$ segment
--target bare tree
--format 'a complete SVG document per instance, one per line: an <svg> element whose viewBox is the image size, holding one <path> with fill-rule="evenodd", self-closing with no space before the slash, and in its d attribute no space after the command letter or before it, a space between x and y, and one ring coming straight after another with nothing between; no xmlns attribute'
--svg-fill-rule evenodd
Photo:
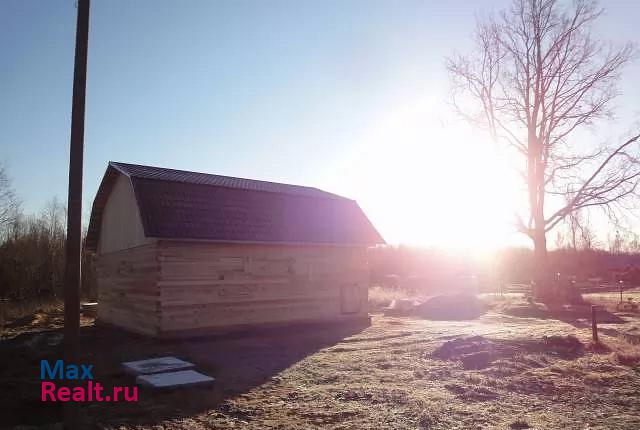
<svg viewBox="0 0 640 430"><path fill-rule="evenodd" d="M558 249L562 249L566 247L567 247L566 235L561 231L557 231L556 234L555 243L555 247Z"/></svg>
<svg viewBox="0 0 640 430"><path fill-rule="evenodd" d="M582 223L582 215L580 211L574 211L568 215L568 219L567 222L569 231L570 247L575 251L579 250L580 244L580 239L582 235Z"/></svg>
<svg viewBox="0 0 640 430"><path fill-rule="evenodd" d="M636 191L640 177L640 166L637 149L640 131L613 145L604 144L596 148L582 144L576 132L600 120L612 117L612 102L618 94L617 85L621 70L633 58L634 48L632 44L617 46L599 40L593 36L593 25L603 11L592 0L576 0L570 8L563 8L566 3L555 0L514 0L510 8L495 16L478 21L475 37L476 47L470 55L455 55L446 61L452 81L454 105L465 118L488 129L494 139L513 149L522 166L521 174L527 185L529 209L527 217L518 216L518 229L533 240L536 265L535 278L538 298L552 300L558 298L547 278L547 233L577 210L599 206L610 215L615 214Z"/></svg>
<svg viewBox="0 0 640 430"><path fill-rule="evenodd" d="M615 233L609 232L607 239L608 239L608 249L610 253L616 254L620 254L623 250L623 238L620 233L620 229L616 229Z"/></svg>
<svg viewBox="0 0 640 430"><path fill-rule="evenodd" d="M581 235L582 249L587 250L591 250L599 246L594 229L590 227L588 221L586 225L581 226Z"/></svg>
<svg viewBox="0 0 640 430"><path fill-rule="evenodd" d="M12 186L11 180L4 165L0 163L0 232L2 232L13 220L16 216L19 207L19 203Z"/></svg>
<svg viewBox="0 0 640 430"><path fill-rule="evenodd" d="M569 245L574 251L583 250L588 250L593 249L596 245L596 236L594 230L591 225L589 216L584 213L580 208L569 213L565 220L567 225Z"/></svg>
<svg viewBox="0 0 640 430"><path fill-rule="evenodd" d="M629 232L628 238L626 242L626 251L629 253L636 253L640 252L640 235L637 235L639 234L633 232Z"/></svg>

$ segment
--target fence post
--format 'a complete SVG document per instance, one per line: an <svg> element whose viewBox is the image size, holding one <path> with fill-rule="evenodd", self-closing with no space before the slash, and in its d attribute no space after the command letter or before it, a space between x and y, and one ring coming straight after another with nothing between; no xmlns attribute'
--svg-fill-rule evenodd
<svg viewBox="0 0 640 430"><path fill-rule="evenodd" d="M597 322L596 315L596 305L592 305L591 308L592 331L592 333L593 343L599 343L598 336Z"/></svg>
<svg viewBox="0 0 640 430"><path fill-rule="evenodd" d="M620 299L620 303L624 302L623 301L623 281L621 280L619 280L619 287Z"/></svg>

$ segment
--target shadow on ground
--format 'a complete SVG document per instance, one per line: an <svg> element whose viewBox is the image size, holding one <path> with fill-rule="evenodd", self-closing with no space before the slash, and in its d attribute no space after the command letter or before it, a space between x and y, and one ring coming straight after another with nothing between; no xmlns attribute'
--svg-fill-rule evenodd
<svg viewBox="0 0 640 430"><path fill-rule="evenodd" d="M225 399L245 393L271 379L277 379L278 373L319 350L336 344L345 338L364 330L366 324L346 326L342 325L293 327L226 336L207 337L184 340L160 341L131 334L111 327L91 326L81 328L82 363L94 364L94 379L108 389L114 386L134 386L134 378L122 372L120 362L169 355L173 355L196 364L196 370L217 378L213 385L161 391L140 388L138 403L87 403L80 406L86 428L94 428L98 423L109 428L124 425L153 425L170 418L189 417L205 411L217 409L227 415L242 418L242 412L224 403ZM8 340L0 340L0 414L3 418L0 427L8 428L18 425L42 425L60 422L62 418L62 409L59 404L40 402L40 359L54 360L62 358L62 333L60 329L25 333Z"/></svg>
<svg viewBox="0 0 640 430"><path fill-rule="evenodd" d="M585 347L578 339L572 336L546 336L540 339L491 339L481 336L457 338L446 342L434 351L430 356L442 360L461 361L464 370L478 370L488 368L498 360L515 358L521 361L525 361L525 355L545 355L566 360L572 360L583 356L585 352Z"/></svg>

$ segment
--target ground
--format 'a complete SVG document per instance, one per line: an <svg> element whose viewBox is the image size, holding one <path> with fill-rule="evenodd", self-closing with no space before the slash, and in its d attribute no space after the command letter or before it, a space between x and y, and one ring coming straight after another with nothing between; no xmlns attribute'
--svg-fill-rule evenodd
<svg viewBox="0 0 640 430"><path fill-rule="evenodd" d="M222 428L287 429L331 428L336 429L640 429L640 354L633 344L640 329L640 317L635 314L601 314L600 337L602 344L591 344L591 326L584 312L563 312L523 317L522 306L497 305L479 318L468 321L435 321L414 317L388 317L375 313L369 327L295 328L229 337L205 338L181 341L157 341L94 325L92 319L82 321L83 362L95 365L95 379L106 385L133 385L133 378L120 372L119 362L168 354L194 362L199 370L217 378L212 386L161 392L142 390L138 403L92 403L81 406L82 423L88 428L125 429L218 429ZM0 427L29 428L58 428L62 410L57 404L40 402L39 359L60 357L60 314L52 311L5 325L0 343Z"/></svg>

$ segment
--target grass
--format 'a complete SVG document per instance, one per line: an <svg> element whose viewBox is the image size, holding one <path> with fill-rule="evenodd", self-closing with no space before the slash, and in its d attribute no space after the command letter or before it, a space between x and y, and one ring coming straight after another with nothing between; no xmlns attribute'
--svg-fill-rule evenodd
<svg viewBox="0 0 640 430"><path fill-rule="evenodd" d="M287 330L242 337L206 338L187 341L159 342L87 323L82 329L83 360L95 365L96 379L107 385L132 385L132 378L120 372L120 361L171 354L195 363L198 370L217 378L213 386L164 392L141 391L139 404L91 404L81 406L87 426L108 429L197 429L230 428L291 429L515 429L640 429L640 407L636 398L640 388L639 346L628 341L622 334L640 328L640 318L630 314L618 323L602 323L599 345L590 343L590 326L580 319L522 318L501 313L498 305L492 311L475 320L445 321L374 316L371 327L347 327L318 330ZM60 356L59 345L52 341L60 332L56 324L48 330L30 325L14 329L12 338L0 342L0 356L14 365L0 368L0 409L4 425L29 425L44 429L60 420L60 411L38 401L38 360Z"/></svg>
<svg viewBox="0 0 640 430"><path fill-rule="evenodd" d="M385 307L389 306L392 301L402 299L413 297L406 291L399 288L395 288L379 286L375 286L369 289L369 307L371 311L375 311L380 310Z"/></svg>
<svg viewBox="0 0 640 430"><path fill-rule="evenodd" d="M49 314L57 309L61 309L62 304L59 300L54 298L50 299L35 299L17 301L7 300L0 301L0 335L4 326L8 324L20 325L24 325L24 321L37 318L37 314Z"/></svg>
<svg viewBox="0 0 640 430"><path fill-rule="evenodd" d="M631 343L620 335L618 338L612 338L604 342L601 342L604 349L611 353L614 360L621 365L630 366L635 366L640 364L640 344L636 343Z"/></svg>
<svg viewBox="0 0 640 430"><path fill-rule="evenodd" d="M17 304L12 304L6 308L2 309L3 318L0 322L0 340L6 340L11 339L17 336L28 334L35 336L42 332L49 333L52 331L61 331L64 324L64 320L63 303L57 300L42 300L40 301L31 301L27 303ZM81 315L81 326L90 326L94 324L94 319Z"/></svg>
<svg viewBox="0 0 640 430"><path fill-rule="evenodd" d="M608 292L606 293L595 293L583 294L584 299L588 302L602 306L608 310L616 310L616 307L620 301L620 292ZM623 301L627 302L631 298L634 303L640 304L640 291L638 290L623 291Z"/></svg>

